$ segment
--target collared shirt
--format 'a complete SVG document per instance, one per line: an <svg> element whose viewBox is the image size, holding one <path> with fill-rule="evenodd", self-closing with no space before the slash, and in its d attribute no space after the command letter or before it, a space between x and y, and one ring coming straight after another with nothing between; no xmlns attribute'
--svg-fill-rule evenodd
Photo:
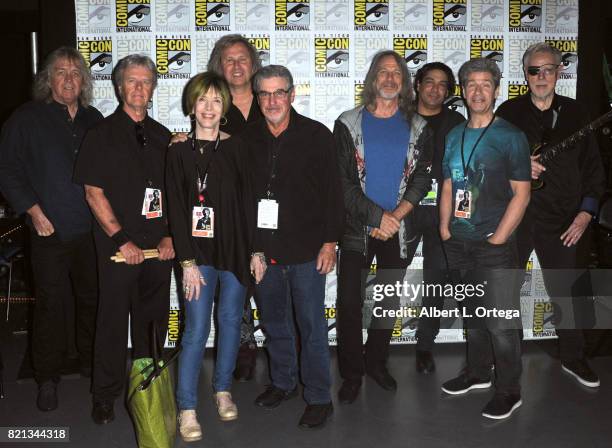
<svg viewBox="0 0 612 448"><path fill-rule="evenodd" d="M232 103L226 114L227 122L223 125L220 126L220 130L229 134L230 135L237 135L249 124L259 120L262 116L257 100L254 96L250 108L247 118L245 119L241 111Z"/></svg>
<svg viewBox="0 0 612 448"><path fill-rule="evenodd" d="M19 214L24 213L37 203L53 225L60 240L65 241L73 239L91 230L91 214L85 200L83 187L72 182L74 165L81 143L87 130L103 118L99 111L93 107L79 107L73 120L66 106L56 102L31 101L18 108L4 125L0 142L0 189L14 210ZM28 215L28 225L32 224Z"/></svg>
<svg viewBox="0 0 612 448"><path fill-rule="evenodd" d="M541 175L545 183L543 188L533 191L528 208L539 220L559 229L568 227L581 209L595 215L598 210L598 203L605 189L605 176L598 146L595 137L591 134L578 142L570 149L560 154L547 164L547 170ZM546 142L554 145L574 133L588 122L587 115L575 100L555 94L551 107L545 111L541 111L532 103L530 93L502 103L496 112L498 116L502 117L524 131L531 147Z"/></svg>
<svg viewBox="0 0 612 448"><path fill-rule="evenodd" d="M148 116L143 120L146 145L141 145L137 137L136 124L120 106L117 110L89 132L84 141L75 169L75 181L81 184L102 188L118 221L134 243L143 248L155 248L163 236L168 236L167 217L167 207L164 184L165 159L167 147L171 134L165 127ZM146 188L162 189L162 216L158 218L148 219L142 214L145 192ZM98 224L95 231L104 233Z"/></svg>
<svg viewBox="0 0 612 448"><path fill-rule="evenodd" d="M298 264L315 260L323 244L327 242L337 242L342 234L344 214L342 194L334 141L331 132L322 124L300 115L292 109L288 128L276 138L270 133L264 119L248 126L240 135L248 146L254 188L257 200L268 197L266 191L269 183L271 196L279 205L278 230L257 229L255 233L255 250L264 252L267 258L280 264ZM272 160L276 156L275 168L272 174Z"/></svg>

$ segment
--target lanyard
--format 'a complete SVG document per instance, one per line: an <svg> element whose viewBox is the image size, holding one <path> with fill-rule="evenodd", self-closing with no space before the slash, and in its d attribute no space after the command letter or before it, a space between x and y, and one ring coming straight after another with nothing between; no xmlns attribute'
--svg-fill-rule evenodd
<svg viewBox="0 0 612 448"><path fill-rule="evenodd" d="M207 165L203 175L202 175L197 159L198 157L196 153L196 159L195 163L197 175L197 179L198 199L202 207L205 201L205 197L204 192L207 187L207 182L208 172L212 163L212 157ZM217 136L213 150L213 155L217 152L220 142L220 131ZM199 148L200 155L204 155L204 149L212 142L208 142L207 144ZM196 139L193 135L192 142L192 149L195 153L196 147Z"/></svg>
<svg viewBox="0 0 612 448"><path fill-rule="evenodd" d="M461 154L463 173L464 185L464 189L467 189L468 178L467 174L470 162L475 151L478 145L488 130L495 119L495 113L491 120L486 127L482 132L478 138L470 153L467 163L465 162L464 151L464 146L465 134L467 127L467 122L463 130L461 144Z"/></svg>

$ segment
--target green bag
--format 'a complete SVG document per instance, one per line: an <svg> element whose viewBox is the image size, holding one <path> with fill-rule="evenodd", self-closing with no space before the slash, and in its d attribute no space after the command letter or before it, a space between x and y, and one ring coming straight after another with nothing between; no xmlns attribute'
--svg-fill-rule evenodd
<svg viewBox="0 0 612 448"><path fill-rule="evenodd" d="M153 330L153 358L141 358L134 360L130 375L128 394L128 408L134 424L139 448L173 448L176 434L176 407L174 389L174 385L167 367L174 361L180 350L180 347L174 351L166 362L159 356L160 350L157 340L157 332Z"/></svg>

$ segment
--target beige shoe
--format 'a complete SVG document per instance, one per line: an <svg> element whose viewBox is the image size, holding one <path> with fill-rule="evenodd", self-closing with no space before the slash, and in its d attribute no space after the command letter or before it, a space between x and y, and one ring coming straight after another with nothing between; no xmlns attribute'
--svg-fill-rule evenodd
<svg viewBox="0 0 612 448"><path fill-rule="evenodd" d="M178 417L179 429L180 434L183 440L186 442L198 441L202 439L202 432L201 427L197 419L196 415L195 410L181 410Z"/></svg>
<svg viewBox="0 0 612 448"><path fill-rule="evenodd" d="M222 421L229 421L234 420L238 418L238 412L236 404L232 401L232 397L230 392L225 391L221 392L217 392L215 395L215 400L219 416Z"/></svg>

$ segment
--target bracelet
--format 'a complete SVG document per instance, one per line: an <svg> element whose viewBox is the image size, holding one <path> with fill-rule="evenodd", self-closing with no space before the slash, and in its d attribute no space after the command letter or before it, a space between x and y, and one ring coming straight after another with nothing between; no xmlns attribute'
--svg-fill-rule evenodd
<svg viewBox="0 0 612 448"><path fill-rule="evenodd" d="M122 246L130 241L130 238L126 232L122 229L118 231L110 237L117 246L117 247L121 247Z"/></svg>
<svg viewBox="0 0 612 448"><path fill-rule="evenodd" d="M182 268L185 268L192 267L196 266L196 260L194 259L187 259L189 260L184 260L180 261L180 264Z"/></svg>

